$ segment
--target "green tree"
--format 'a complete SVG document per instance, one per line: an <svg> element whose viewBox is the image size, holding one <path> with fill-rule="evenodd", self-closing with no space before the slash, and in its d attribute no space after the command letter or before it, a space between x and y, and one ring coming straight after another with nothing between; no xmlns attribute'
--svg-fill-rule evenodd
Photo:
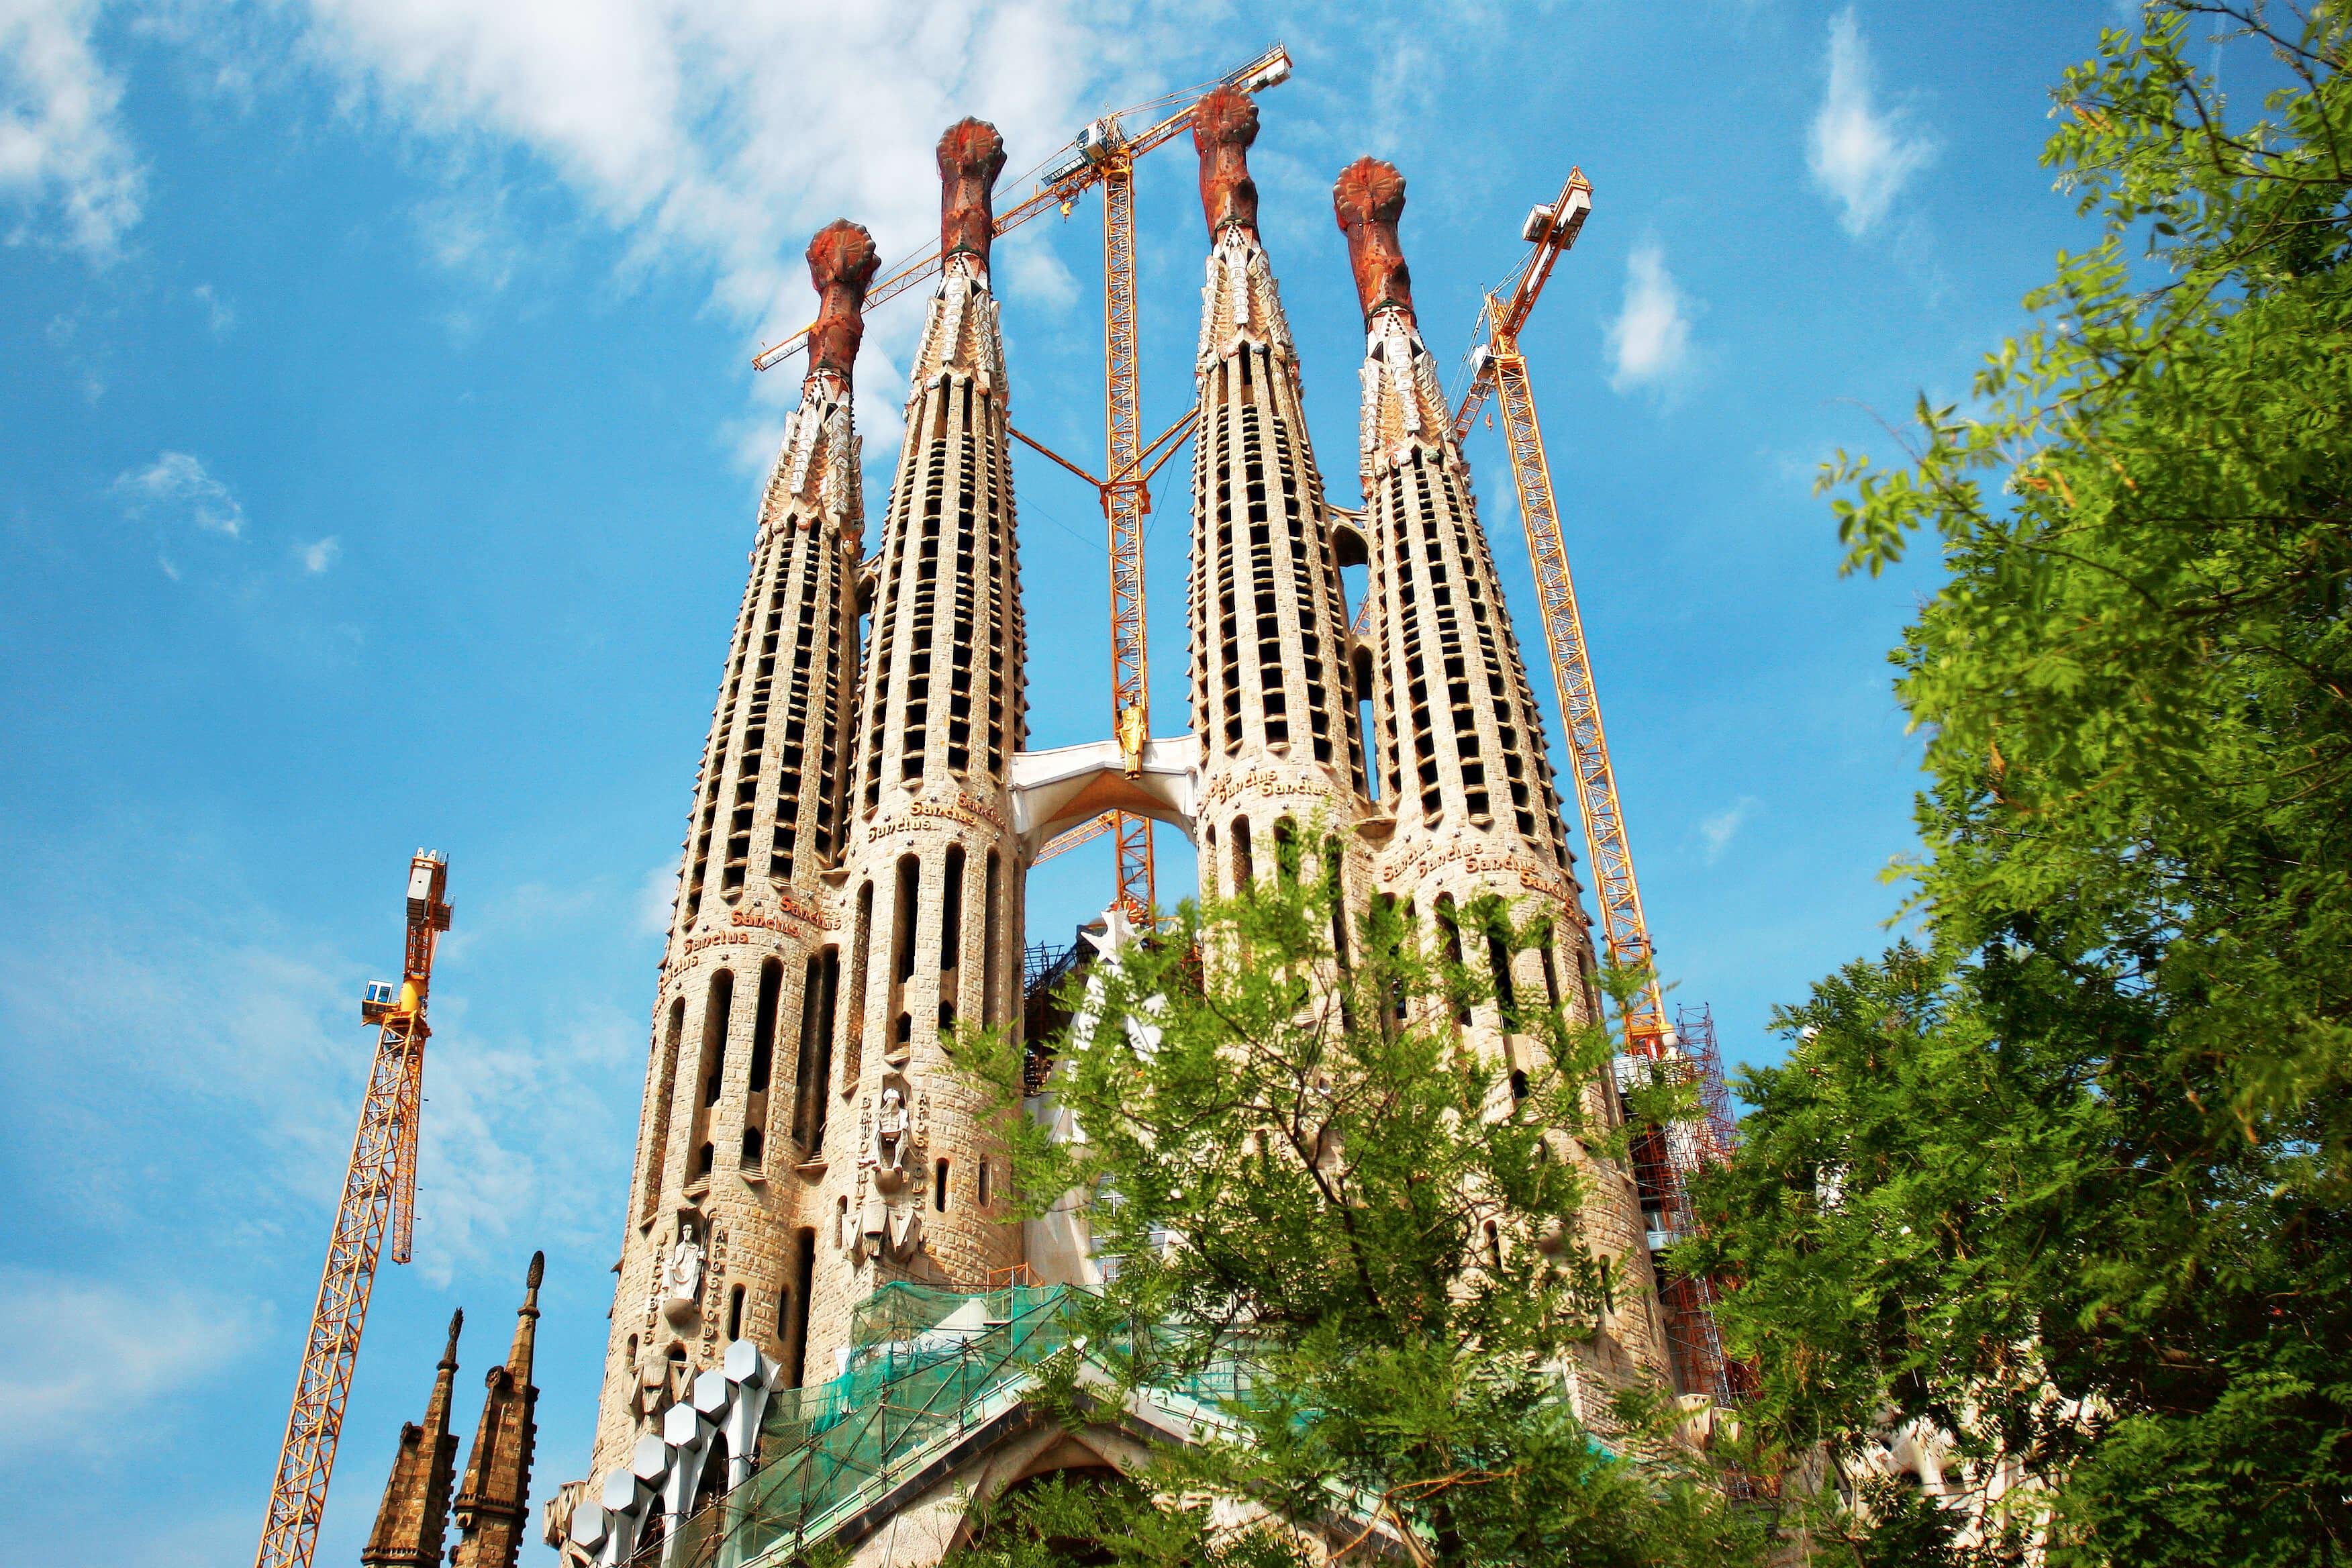
<svg viewBox="0 0 2352 1568"><path fill-rule="evenodd" d="M1785 1066L1746 1076L1745 1148L1702 1194L1715 1234L1679 1261L1739 1278L1725 1321L1762 1380L1749 1428L1793 1456L1818 1443L1845 1453L1885 1416L1940 1422L1979 1481L2004 1463L2046 1484L2052 1563L2336 1563L2352 1555L2352 646L2343 618L2352 553L2352 176L2344 8L2162 4L2063 79L2045 159L2105 234L2027 301L2040 324L1989 358L1969 409L1920 405L1911 461L1891 469L1843 455L1826 472L1853 570L1876 572L1932 530L1949 575L1895 651L1898 696L1927 742L1915 893L1924 940L1832 976L1779 1020L1794 1043ZM2189 58L2210 29L2280 85L2259 120L2238 114ZM1850 1521L1861 1561L1894 1560Z"/></svg>
<svg viewBox="0 0 2352 1568"><path fill-rule="evenodd" d="M1280 1533L1234 1535L1209 1528L1208 1500L1242 1500L1290 1520L1374 1520L1429 1564L1720 1564L1746 1561L1756 1532L1656 1431L1672 1414L1654 1396L1620 1400L1605 1441L1575 1417L1559 1369L1612 1305L1616 1281L1578 1237L1584 1184L1571 1140L1610 1147L1588 1110L1611 1052L1605 1030L1525 1004L1516 1026L1544 1042L1550 1060L1519 1085L1454 1021L1489 995L1485 978L1445 958L1446 945L1382 902L1336 948L1333 890L1286 846L1281 876L1249 899L1181 911L1177 928L1088 971L1085 1005L1097 1022L1064 1043L1052 1089L1084 1130L1084 1142L1055 1143L1019 1113L1021 1060L1003 1039L967 1038L958 1052L999 1097L1024 1213L1038 1215L1070 1189L1096 1192L1096 1241L1118 1266L1102 1296L1081 1305L1087 1340L1129 1387L1242 1375L1247 1387L1226 1401L1227 1434L1164 1453L1145 1493L1052 1491L1000 1508L969 1560L1006 1565L1060 1561L1054 1542L1091 1538L1099 1562L1257 1563L1288 1557ZM1517 950L1537 938L1490 900L1459 917Z"/></svg>

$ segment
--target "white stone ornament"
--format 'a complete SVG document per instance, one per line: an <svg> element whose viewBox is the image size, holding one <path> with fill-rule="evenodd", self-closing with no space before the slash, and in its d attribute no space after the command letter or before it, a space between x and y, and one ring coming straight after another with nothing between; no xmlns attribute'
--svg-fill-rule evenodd
<svg viewBox="0 0 2352 1568"><path fill-rule="evenodd" d="M682 1224L679 1239L670 1250L663 1276L663 1311L673 1324L684 1321L698 1310L703 1270L703 1250L697 1241L693 1226L689 1220Z"/></svg>

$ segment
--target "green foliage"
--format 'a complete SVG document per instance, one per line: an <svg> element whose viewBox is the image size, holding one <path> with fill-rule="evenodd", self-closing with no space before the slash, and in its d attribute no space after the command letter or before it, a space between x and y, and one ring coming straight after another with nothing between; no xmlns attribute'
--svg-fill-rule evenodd
<svg viewBox="0 0 2352 1568"><path fill-rule="evenodd" d="M1612 1146L1587 1110L1612 1051L1606 1031L1521 999L1517 1026L1548 1048L1517 1087L1501 1063L1470 1049L1454 1018L1493 999L1482 973L1449 958L1454 944L1383 903L1335 944L1334 892L1286 849L1281 877L1245 900L1181 910L1175 928L1086 973L1084 1006L1098 1022L1066 1043L1052 1089L1084 1130L1084 1142L1055 1143L1018 1113L1019 1060L1005 1042L971 1038L958 1052L998 1096L1024 1212L1040 1215L1068 1191L1095 1192L1097 1245L1118 1267L1084 1331L1127 1387L1178 1385L1239 1361L1247 1383L1222 1400L1226 1430L1163 1456L1133 1540L1208 1540L1199 1508L1219 1498L1300 1521L1338 1520L1341 1542L1372 1519L1430 1563L1650 1564L1745 1562L1755 1531L1653 1438L1675 1413L1635 1398L1613 1414L1626 1431L1605 1448L1568 1407L1559 1367L1612 1311L1616 1281L1580 1239L1583 1185L1571 1141ZM1493 932L1513 952L1543 938L1490 900L1460 911L1465 931ZM1216 1536L1217 1551L1271 1550Z"/></svg>
<svg viewBox="0 0 2352 1568"><path fill-rule="evenodd" d="M1204 1505L1157 1505L1138 1483L1097 1472L1055 1472L1034 1483L1017 1487L981 1505L971 1542L952 1559L957 1568L1067 1568L1076 1563L1105 1568L1307 1568L1295 1542L1280 1531L1261 1528L1219 1530Z"/></svg>
<svg viewBox="0 0 2352 1568"><path fill-rule="evenodd" d="M2155 5L2139 37L2105 34L2098 59L2066 73L2046 158L2106 235L2028 301L2043 324L1989 359L1970 410L1921 406L1912 462L1892 470L1843 456L1826 471L1852 569L1877 571L1932 530L1950 575L1896 651L1899 696L1927 741L1916 899L1930 943L1846 968L1780 1021L1797 1040L1785 1067L1748 1074L1745 1150L1702 1196L1718 1228L1687 1260L1741 1279L1726 1321L1764 1383L1749 1426L1793 1455L1818 1440L1847 1452L1885 1415L1933 1417L1979 1483L2002 1466L2046 1483L2052 1563L2326 1563L2352 1552L2352 644L2342 614L2352 560L2352 102L2340 6L2274 28L2278 6ZM2201 23L2217 22L2286 83L2245 123L2188 58Z"/></svg>

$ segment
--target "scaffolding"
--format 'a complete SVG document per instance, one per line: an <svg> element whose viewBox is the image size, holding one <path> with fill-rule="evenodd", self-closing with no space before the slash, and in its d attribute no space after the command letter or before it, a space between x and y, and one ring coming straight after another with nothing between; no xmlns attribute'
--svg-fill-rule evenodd
<svg viewBox="0 0 2352 1568"><path fill-rule="evenodd" d="M1675 1028L1654 1056L1620 1058L1619 1071L1622 1085L1660 1081L1685 1092L1678 1117L1637 1128L1632 1145L1633 1172L1654 1254L1698 1233L1698 1224L1689 1194L1689 1180L1703 1169L1729 1160L1738 1136L1709 1007L1678 1007ZM1743 1402L1752 1384L1748 1369L1725 1353L1715 1314L1724 1283L1708 1277L1660 1269L1660 1294L1677 1385L1685 1394L1707 1396L1718 1408L1730 1409Z"/></svg>
<svg viewBox="0 0 2352 1568"><path fill-rule="evenodd" d="M1064 949L1043 943L1031 944L1024 952L1023 1039L1028 1043L1024 1065L1024 1094L1042 1093L1054 1060L1053 1042L1066 1030L1073 1018L1066 982L1091 961L1095 951L1082 935Z"/></svg>
<svg viewBox="0 0 2352 1568"><path fill-rule="evenodd" d="M1033 1394L1042 1363L1058 1353L1085 1352L1085 1338L1074 1333L1073 1287L1011 1284L972 1292L894 1281L856 1307L845 1366L829 1383L775 1392L761 1419L754 1454L768 1458L732 1490L718 1486L723 1456L714 1456L705 1486L671 1543L650 1529L625 1561L634 1568L753 1568L792 1563L828 1540L853 1544L902 1488L929 1486L961 1447L1013 1414ZM1201 1356L1147 1334L1149 1348L1168 1373L1155 1380L1149 1397L1188 1422L1218 1424L1224 1406L1250 1388L1249 1364L1222 1343Z"/></svg>

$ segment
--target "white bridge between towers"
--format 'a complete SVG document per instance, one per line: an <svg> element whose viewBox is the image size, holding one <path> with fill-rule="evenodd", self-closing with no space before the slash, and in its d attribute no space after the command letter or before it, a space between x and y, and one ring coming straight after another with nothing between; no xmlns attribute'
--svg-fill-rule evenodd
<svg viewBox="0 0 2352 1568"><path fill-rule="evenodd" d="M1194 838L1200 794L1202 748L1196 737L1187 732L1144 742L1134 773L1128 772L1120 742L1109 740L1013 755L1009 771L1013 827L1020 837L1024 861L1034 861L1039 850L1056 833L1112 811L1150 818Z"/></svg>

